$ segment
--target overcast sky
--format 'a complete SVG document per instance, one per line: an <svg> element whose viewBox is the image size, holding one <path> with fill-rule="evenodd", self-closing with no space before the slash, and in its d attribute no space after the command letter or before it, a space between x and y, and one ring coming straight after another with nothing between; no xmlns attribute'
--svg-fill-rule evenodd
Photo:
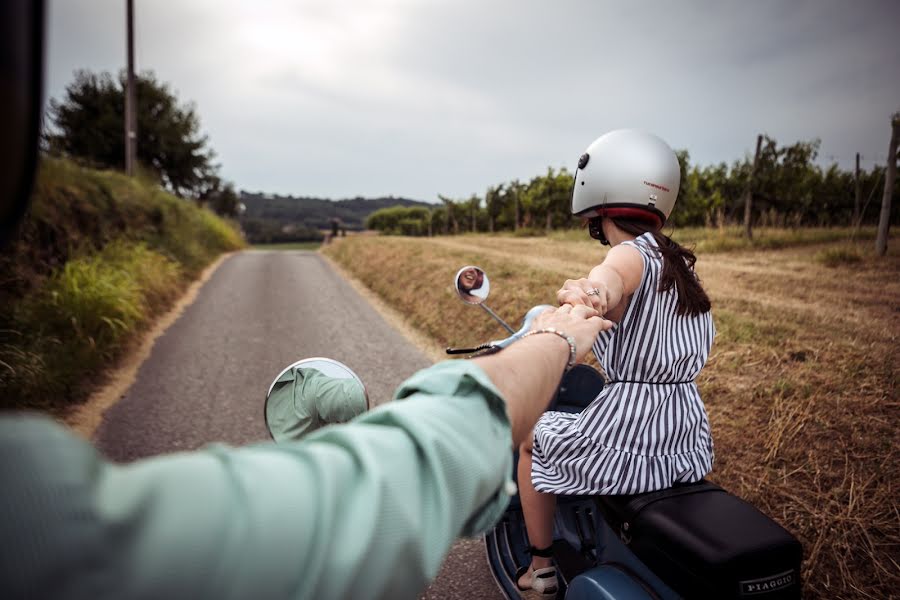
<svg viewBox="0 0 900 600"><path fill-rule="evenodd" d="M240 189L335 198L392 195L435 201L438 193L460 198L513 178L526 180L552 166L574 169L578 156L593 139L614 128L635 127L657 133L674 147L688 149L695 164L730 162L752 152L757 133L767 133L783 143L821 138L821 159L850 168L858 150L865 166L884 162L890 135L890 114L900 109L900 1L864 1L605 2L582 0L136 0L136 69L153 71L185 101L195 101L202 127L222 164L222 174ZM125 62L125 0L53 0L49 1L48 96L61 98L76 69L119 71Z"/></svg>

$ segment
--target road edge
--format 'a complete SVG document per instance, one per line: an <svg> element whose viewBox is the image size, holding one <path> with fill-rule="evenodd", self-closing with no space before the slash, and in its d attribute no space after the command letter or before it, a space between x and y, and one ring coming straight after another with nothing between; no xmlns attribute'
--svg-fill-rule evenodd
<svg viewBox="0 0 900 600"><path fill-rule="evenodd" d="M167 312L157 318L148 330L141 335L139 341L122 356L114 367L104 375L104 383L88 397L86 401L73 410L63 418L65 424L83 438L90 440L102 422L104 414L123 397L134 382L140 368L151 353L155 343L195 300L200 290L225 260L241 251L227 252L205 268Z"/></svg>
<svg viewBox="0 0 900 600"><path fill-rule="evenodd" d="M424 334L412 327L404 318L402 314L383 300L374 292L347 270L322 252L316 253L361 296L373 307L387 323L401 334L406 340L420 351L432 362L436 363L447 359L444 349Z"/></svg>

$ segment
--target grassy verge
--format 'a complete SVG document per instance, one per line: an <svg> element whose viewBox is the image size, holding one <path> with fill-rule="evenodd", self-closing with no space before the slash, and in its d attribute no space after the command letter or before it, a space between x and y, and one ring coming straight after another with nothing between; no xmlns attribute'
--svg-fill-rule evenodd
<svg viewBox="0 0 900 600"><path fill-rule="evenodd" d="M740 248L743 241L712 243L703 251L700 242L716 242L717 232L684 232L683 242L698 244L698 271L711 297L718 334L711 357L698 382L712 423L717 459L711 479L757 505L800 538L805 548L804 575L805 597L850 598L889 597L900 582L895 556L900 536L896 483L900 478L900 414L897 387L900 365L895 356L900 328L900 253L894 243L887 257L876 260L868 242L861 246L846 243L848 230L813 230L777 233L764 251ZM376 237L349 238L322 250L405 315L413 326L443 345L467 346L506 335L481 311L461 303L453 291L452 276L465 263L483 266L492 280L490 306L510 323L516 323L531 305L554 302L555 291L564 279L583 276L607 251L596 243L559 235L532 238L468 235L427 239Z"/></svg>
<svg viewBox="0 0 900 600"><path fill-rule="evenodd" d="M36 408L60 414L85 397L94 381L157 315L164 312L196 275L220 253L244 246L236 229L208 211L165 193L156 186L117 174L81 168L67 161L51 160L42 163L30 212L16 242L0 257L0 269L4 284L0 299L0 401L5 408Z"/></svg>

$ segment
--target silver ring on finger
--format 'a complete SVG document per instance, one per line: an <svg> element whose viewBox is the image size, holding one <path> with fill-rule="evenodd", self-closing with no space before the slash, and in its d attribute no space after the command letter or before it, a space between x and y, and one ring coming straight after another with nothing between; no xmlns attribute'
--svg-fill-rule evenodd
<svg viewBox="0 0 900 600"><path fill-rule="evenodd" d="M595 295L599 296L601 293L599 289L597 288L593 288L587 292L586 295L589 296Z"/></svg>

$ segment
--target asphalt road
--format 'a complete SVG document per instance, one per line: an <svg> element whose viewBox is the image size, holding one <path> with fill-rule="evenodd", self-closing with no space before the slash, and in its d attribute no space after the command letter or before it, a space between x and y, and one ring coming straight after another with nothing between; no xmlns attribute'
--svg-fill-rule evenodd
<svg viewBox="0 0 900 600"><path fill-rule="evenodd" d="M195 449L215 441L239 446L268 439L263 419L263 398L273 378L292 361L309 356L327 356L341 361L353 368L367 385L370 398L377 403L388 401L397 385L414 372L430 364L429 360L392 327L313 251L246 251L228 258L201 289L195 301L158 340L130 389L106 414L95 435L95 445L111 459L122 462L171 452ZM502 599L487 568L481 540L465 540L455 544L440 573L422 597L432 599Z"/></svg>

